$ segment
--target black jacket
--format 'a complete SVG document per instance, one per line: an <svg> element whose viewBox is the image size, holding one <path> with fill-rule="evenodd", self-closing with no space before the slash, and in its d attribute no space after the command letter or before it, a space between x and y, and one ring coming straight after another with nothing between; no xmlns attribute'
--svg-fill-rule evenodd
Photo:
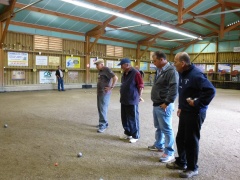
<svg viewBox="0 0 240 180"><path fill-rule="evenodd" d="M56 75L58 77L60 77L60 73L59 70L56 70L55 76ZM63 72L63 77L64 77L64 73ZM62 70L60 71L64 72Z"/></svg>

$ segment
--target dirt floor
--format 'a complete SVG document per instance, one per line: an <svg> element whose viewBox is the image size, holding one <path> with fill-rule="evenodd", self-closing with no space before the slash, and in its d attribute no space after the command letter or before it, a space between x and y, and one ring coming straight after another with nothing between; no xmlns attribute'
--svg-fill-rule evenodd
<svg viewBox="0 0 240 180"><path fill-rule="evenodd" d="M110 127L105 133L101 134L97 133L98 115L96 105L96 89L90 89L68 90L64 92L52 91L20 92L4 93L0 93L0 180L18 179L20 180L29 179L59 179L98 180L102 179L107 180L151 180L158 179L171 180L178 179L178 171L170 170L165 167L165 164L158 162L161 153L147 151L147 146L153 144L155 130L153 126L152 111L152 104L150 98L150 87L146 87L143 96L145 102L140 104L140 118L141 138L136 144L131 144L126 141L119 140L118 136L123 133L120 117L119 88L114 89L111 100L109 110L109 119ZM204 124L203 124L200 144L199 167L199 175L193 179L212 180L240 180L240 91L232 90L217 89L217 95L210 107ZM174 130L176 135L178 123L178 119L175 111L173 119ZM78 152L82 152L83 157L77 158ZM8 127L4 128L5 123ZM57 167L54 163L58 163Z"/></svg>

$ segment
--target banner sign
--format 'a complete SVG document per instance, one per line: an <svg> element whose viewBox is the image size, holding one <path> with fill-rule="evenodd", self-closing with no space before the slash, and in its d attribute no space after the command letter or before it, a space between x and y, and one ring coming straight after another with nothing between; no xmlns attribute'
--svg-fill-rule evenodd
<svg viewBox="0 0 240 180"><path fill-rule="evenodd" d="M49 65L52 66L59 66L60 64L60 57L54 56L49 56Z"/></svg>
<svg viewBox="0 0 240 180"><path fill-rule="evenodd" d="M12 71L12 80L25 80L25 71Z"/></svg>
<svg viewBox="0 0 240 180"><path fill-rule="evenodd" d="M90 68L95 68L96 70L96 65L94 64L97 60L97 57L92 57L94 58L90 58Z"/></svg>
<svg viewBox="0 0 240 180"><path fill-rule="evenodd" d="M68 74L69 79L74 80L78 80L78 76L79 76L78 72L73 71L69 71Z"/></svg>
<svg viewBox="0 0 240 180"><path fill-rule="evenodd" d="M57 72L53 71L49 71L45 70L47 71L39 71L40 83L43 84L47 84L56 83L56 78L55 73Z"/></svg>
<svg viewBox="0 0 240 180"><path fill-rule="evenodd" d="M69 68L80 68L80 57L76 57L66 56L66 67Z"/></svg>
<svg viewBox="0 0 240 180"><path fill-rule="evenodd" d="M37 55L36 58L36 65L38 65L47 66L48 64L48 57L46 56L41 56Z"/></svg>
<svg viewBox="0 0 240 180"><path fill-rule="evenodd" d="M28 53L16 52L8 52L8 66L28 66Z"/></svg>

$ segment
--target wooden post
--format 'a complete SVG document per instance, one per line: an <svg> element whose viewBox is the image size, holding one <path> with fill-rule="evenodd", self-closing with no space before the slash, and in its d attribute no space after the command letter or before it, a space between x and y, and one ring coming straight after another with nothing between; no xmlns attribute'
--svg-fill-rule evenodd
<svg viewBox="0 0 240 180"><path fill-rule="evenodd" d="M214 69L215 67L214 71L217 72L218 68L217 66L218 58L218 47L219 43L218 45L218 40L216 40L216 45L215 52L214 65Z"/></svg>
<svg viewBox="0 0 240 180"><path fill-rule="evenodd" d="M169 56L170 60L169 58L168 61L173 62L174 62L174 60L173 51L170 51L170 58Z"/></svg>
<svg viewBox="0 0 240 180"><path fill-rule="evenodd" d="M4 53L2 44L1 43L0 50L0 90L3 88L4 84ZM0 39L2 39L3 28L3 24L1 21L0 23Z"/></svg>
<svg viewBox="0 0 240 180"><path fill-rule="evenodd" d="M90 55L89 48L90 42L90 38L89 36L85 36L85 43L84 47L85 57L85 64L84 62L86 70L85 79L85 84L89 84L90 80Z"/></svg>
<svg viewBox="0 0 240 180"><path fill-rule="evenodd" d="M136 65L139 66L140 66L140 44L138 42L137 47L137 51L136 55L137 59L135 60L137 60Z"/></svg>

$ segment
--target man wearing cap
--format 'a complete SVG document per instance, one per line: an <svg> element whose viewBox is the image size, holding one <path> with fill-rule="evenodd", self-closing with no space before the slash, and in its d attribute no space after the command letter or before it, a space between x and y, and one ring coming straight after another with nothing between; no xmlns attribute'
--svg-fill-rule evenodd
<svg viewBox="0 0 240 180"><path fill-rule="evenodd" d="M120 90L121 115L122 124L124 131L124 135L119 138L122 139L129 139L129 143L133 143L137 142L140 137L139 130L139 118L138 105L141 98L142 92L142 91L144 87L143 81L141 75L138 70L134 69L131 65L130 60L127 58L123 58L125 59L121 59L121 62L117 65L121 65L123 72L122 78L121 82L122 82Z"/></svg>
<svg viewBox="0 0 240 180"><path fill-rule="evenodd" d="M99 123L97 132L100 133L102 133L107 129L108 125L107 114L109 102L110 101L111 91L114 87L118 79L116 75L107 67L104 66L104 61L103 59L99 59L94 63L99 72L98 74L97 93L97 104L99 116Z"/></svg>

